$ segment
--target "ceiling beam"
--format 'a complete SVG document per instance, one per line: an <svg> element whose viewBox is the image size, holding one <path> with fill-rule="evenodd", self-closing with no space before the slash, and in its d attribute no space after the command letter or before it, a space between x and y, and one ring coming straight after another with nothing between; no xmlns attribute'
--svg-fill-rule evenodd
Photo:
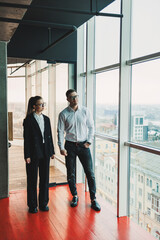
<svg viewBox="0 0 160 240"><path fill-rule="evenodd" d="M71 30L63 35L63 36L58 39L52 43L40 52L40 54L42 54L50 48L51 48L61 41L63 40L73 33L76 29L73 29Z"/></svg>
<svg viewBox="0 0 160 240"><path fill-rule="evenodd" d="M40 9L52 11L61 12L77 14L81 14L93 16L95 15L98 16L115 17L116 17L120 18L124 16L121 14L104 13L101 13L97 11L92 11L92 7L91 6L91 11L86 11L70 9L56 8L50 6L40 5L35 5L31 4L31 5L18 4L8 3L4 3L0 2L0 6L3 7L19 8L26 9Z"/></svg>
<svg viewBox="0 0 160 240"><path fill-rule="evenodd" d="M60 42L66 38L70 35L75 31L78 29L72 29L66 33L61 37L55 41L53 42L45 48L42 50L40 52L36 57L36 58L38 57L49 49L53 47ZM21 68L25 66L25 65L30 63L32 60L29 60L27 61L23 64L10 73L10 75L11 75Z"/></svg>
<svg viewBox="0 0 160 240"><path fill-rule="evenodd" d="M42 27L49 27L57 29L71 29L75 30L77 29L76 26L67 24L63 24L50 22L43 21L27 20L21 19L23 20L19 19L7 18L0 17L0 22L8 22L22 24L26 25L30 25Z"/></svg>

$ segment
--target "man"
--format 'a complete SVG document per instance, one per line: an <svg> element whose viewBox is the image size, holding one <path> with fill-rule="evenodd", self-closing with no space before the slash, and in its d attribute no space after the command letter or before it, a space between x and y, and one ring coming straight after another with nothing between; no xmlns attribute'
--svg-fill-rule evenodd
<svg viewBox="0 0 160 240"><path fill-rule="evenodd" d="M83 167L87 178L89 187L91 202L91 208L98 212L102 209L96 200L96 189L95 178L92 165L92 159L89 147L92 141L94 133L94 129L93 120L90 113L86 107L78 107L78 95L74 89L69 89L66 93L67 101L69 102L69 106L62 111L59 115L58 126L58 143L60 150L61 155L65 156L67 172L67 178L69 185L71 193L73 197L71 204L71 207L76 207L78 203L78 198L77 194L75 173L76 171L76 157L78 156ZM65 147L64 144L64 133L66 133L65 140Z"/></svg>

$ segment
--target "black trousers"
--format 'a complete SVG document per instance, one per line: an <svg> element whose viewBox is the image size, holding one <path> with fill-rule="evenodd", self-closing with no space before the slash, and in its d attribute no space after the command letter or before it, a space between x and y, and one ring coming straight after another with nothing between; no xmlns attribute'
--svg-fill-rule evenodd
<svg viewBox="0 0 160 240"><path fill-rule="evenodd" d="M29 208L36 208L38 204L37 203L37 185L38 169L39 167L39 206L42 207L46 206L48 204L49 198L49 165L50 159L46 159L44 155L44 158L40 159L31 159L31 163L30 164L26 164L27 180L27 203Z"/></svg>
<svg viewBox="0 0 160 240"><path fill-rule="evenodd" d="M93 170L92 158L91 156L90 149L84 147L84 142L80 143L76 143L68 141L66 141L65 145L65 149L66 149L68 154L65 158L66 162L67 174L67 178L72 196L77 195L76 182L76 175L75 177L76 169L76 157L78 156L82 165L87 178L89 189L91 201L92 200L96 198L95 193L96 195L96 187L95 178Z"/></svg>

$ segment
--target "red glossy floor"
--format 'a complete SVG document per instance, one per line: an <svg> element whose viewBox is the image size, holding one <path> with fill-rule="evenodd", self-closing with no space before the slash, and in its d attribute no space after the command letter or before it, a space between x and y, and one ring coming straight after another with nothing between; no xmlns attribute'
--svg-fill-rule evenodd
<svg viewBox="0 0 160 240"><path fill-rule="evenodd" d="M50 200L49 204L50 210L49 212L39 212L36 214L32 214L28 213L28 209L26 203L26 191L22 190L11 192L9 198L3 199L0 200L0 240L77 240L149 240L154 239L150 234L131 221L128 217L117 218L114 209L102 199L99 198L98 200L102 207L101 212L96 212L90 208L89 194L84 192L84 188L83 184L78 184L79 204L76 208L72 208L68 205L71 198L68 186L59 186L50 188Z"/></svg>

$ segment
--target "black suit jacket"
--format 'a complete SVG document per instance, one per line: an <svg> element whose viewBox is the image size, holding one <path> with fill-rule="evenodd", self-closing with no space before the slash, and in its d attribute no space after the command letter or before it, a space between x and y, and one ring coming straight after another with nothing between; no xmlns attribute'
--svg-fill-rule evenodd
<svg viewBox="0 0 160 240"><path fill-rule="evenodd" d="M41 131L37 122L33 115L34 114L31 114L25 118L23 122L24 132L23 131L24 141L24 158L39 159L43 158L44 157L43 142L43 138L41 132ZM51 130L50 120L47 116L43 115L44 119L44 130L45 150L45 156L46 158L50 158L54 153L55 155L54 148Z"/></svg>

